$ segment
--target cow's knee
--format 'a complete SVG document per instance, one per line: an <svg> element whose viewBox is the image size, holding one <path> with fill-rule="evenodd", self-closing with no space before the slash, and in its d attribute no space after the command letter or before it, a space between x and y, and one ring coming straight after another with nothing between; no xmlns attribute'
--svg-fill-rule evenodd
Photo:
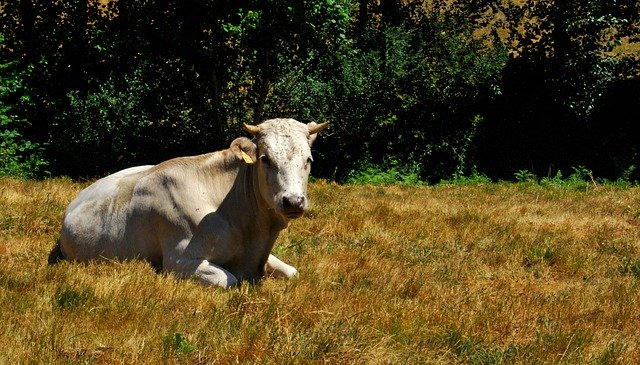
<svg viewBox="0 0 640 365"><path fill-rule="evenodd" d="M205 277L204 283L207 285L214 285L222 287L226 289L230 289L239 286L240 282L234 275L226 271L223 275L217 275L214 277Z"/></svg>
<svg viewBox="0 0 640 365"><path fill-rule="evenodd" d="M212 264L209 261L205 260L198 266L198 268L193 275L196 279L205 285L210 285L219 286L228 289L238 286L240 282L237 277L225 269L216 265Z"/></svg>
<svg viewBox="0 0 640 365"><path fill-rule="evenodd" d="M163 270L172 272L181 277L191 277L197 280L204 285L219 286L227 289L235 287L239 285L239 280L231 273L225 269L206 260L179 260L179 263L174 261L165 259L163 262Z"/></svg>

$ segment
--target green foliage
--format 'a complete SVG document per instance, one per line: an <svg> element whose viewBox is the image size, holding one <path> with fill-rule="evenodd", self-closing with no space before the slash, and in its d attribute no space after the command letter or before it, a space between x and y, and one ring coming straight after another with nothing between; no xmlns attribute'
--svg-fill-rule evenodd
<svg viewBox="0 0 640 365"><path fill-rule="evenodd" d="M516 182L521 183L528 183L539 184L542 186L564 186L576 188L585 188L589 186L589 184L596 184L596 180L591 170L583 166L576 167L572 167L573 172L569 176L565 178L560 170L557 170L556 174L552 176L544 177L538 180L538 177L533 173L526 169L517 171L514 175Z"/></svg>
<svg viewBox="0 0 640 365"><path fill-rule="evenodd" d="M631 177L633 173L637 170L637 167L635 165L631 165L626 169L624 170L620 178L621 181L626 182L631 182Z"/></svg>
<svg viewBox="0 0 640 365"><path fill-rule="evenodd" d="M367 161L361 165L359 169L350 173L347 182L348 184L365 185L390 185L394 184L405 185L418 185L423 184L419 177L420 166L416 164L408 166L403 166L399 165L398 161L393 160L387 164L388 168L382 168Z"/></svg>
<svg viewBox="0 0 640 365"><path fill-rule="evenodd" d="M178 96L164 103L161 90L165 82L156 81L149 76L154 74L147 65L120 77L110 77L93 91L70 90L67 95L69 107L56 117L56 135L57 166L76 175L93 177L105 171L113 171L137 164L158 163L177 154L182 154L202 152L209 148L208 131L198 120L202 115L198 111L188 108ZM156 70L158 78L162 78L162 70Z"/></svg>
<svg viewBox="0 0 640 365"><path fill-rule="evenodd" d="M625 171L617 180L611 180L595 177L592 170L584 166L572 167L573 172L569 176L565 177L561 170L557 170L555 175L544 177L539 179L534 173L526 169L520 170L513 174L516 182L524 184L538 184L542 186L561 186L580 189L586 189L591 186L595 186L599 184L605 185L627 187L633 186L639 183L631 178L632 174L635 170L635 166L631 165Z"/></svg>
<svg viewBox="0 0 640 365"><path fill-rule="evenodd" d="M564 178L562 173L559 169L554 176L542 178L540 181L540 185L566 186L581 189L586 189L591 184L595 184L595 179L594 179L592 171L583 166L576 167L572 167L573 172L566 178Z"/></svg>
<svg viewBox="0 0 640 365"><path fill-rule="evenodd" d="M239 23L225 22L222 24L221 29L226 33L235 37L241 37L251 30L255 30L258 26L261 15L261 11L249 10L244 13L243 9L239 9L237 14L239 19Z"/></svg>
<svg viewBox="0 0 640 365"><path fill-rule="evenodd" d="M474 147L476 135L484 119L478 106L499 92L499 72L506 59L506 51L497 43L492 47L470 36L472 29L468 24L444 21L435 13L423 13L419 22L407 14L398 25L370 24L367 32L356 34L333 54L295 68L274 87L274 100L270 107L273 113L290 113L306 119L331 120L333 129L339 131L324 137L330 147L325 149L318 145L319 153L336 164L331 171L338 180L346 179L349 172L359 169L359 160L366 157L375 165L382 165L387 158L406 164L420 160L420 178L437 181L443 178L470 173L474 168Z"/></svg>
<svg viewBox="0 0 640 365"><path fill-rule="evenodd" d="M193 353L196 349L194 345L190 343L184 335L180 332L176 332L163 336L162 343L163 355L168 358L171 354L179 357Z"/></svg>
<svg viewBox="0 0 640 365"><path fill-rule="evenodd" d="M239 3L212 2L110 2L106 5L63 1L33 4L20 2L7 4L0 15L0 28L8 30L8 47L2 50L35 66L33 72L27 80L28 88L36 91L32 103L15 109L19 119L39 123L28 131L39 140L49 141L47 153L55 158L53 165L56 174L91 177L135 164L156 162L179 155L200 153L226 147L240 132L242 122L259 122L270 116L264 110L265 101L270 97L273 83L294 68L330 54L346 39L346 24L351 18L350 1L316 0L311 2L288 2L275 1Z"/></svg>
<svg viewBox="0 0 640 365"><path fill-rule="evenodd" d="M524 169L525 170L520 170L513 174L517 182L522 183L528 183L537 182L537 178L535 174L534 174L528 170Z"/></svg>
<svg viewBox="0 0 640 365"><path fill-rule="evenodd" d="M68 92L69 104L69 109L61 114L58 120L62 134L58 136L59 146L63 147L61 154L65 160L70 160L76 151L83 151L83 154L73 159L73 163L78 165L87 172L98 173L90 170L93 161L101 161L105 168L128 153L128 159L136 160L136 154L141 152L135 149L145 134L145 125L149 122L144 110L141 106L141 100L144 96L144 85L137 80L125 80L124 84L116 86L111 79L100 86L97 91L91 92L84 96L77 90Z"/></svg>
<svg viewBox="0 0 640 365"><path fill-rule="evenodd" d="M43 168L48 164L41 155L42 150L40 145L32 142L24 137L21 131L27 122L12 114L12 108L7 100L13 99L19 102L28 100L28 96L25 92L23 84L24 72L16 70L17 62L0 63L0 176L11 176L23 178L32 178L44 173ZM0 34L0 48L4 42L4 37Z"/></svg>
<svg viewBox="0 0 640 365"><path fill-rule="evenodd" d="M551 176L545 177L540 180L540 184L544 186L547 185L561 185L565 183L562 173L559 169L554 176Z"/></svg>
<svg viewBox="0 0 640 365"><path fill-rule="evenodd" d="M15 122L11 116L7 115L10 109L7 107L0 105L0 176L10 176L22 178L33 178L39 176L44 173L43 168L48 164L41 156L42 150L38 144L26 140L18 130Z"/></svg>
<svg viewBox="0 0 640 365"><path fill-rule="evenodd" d="M396 161L398 166L418 166L417 181L461 180L482 171L493 178L510 178L515 167L526 166L533 175L584 164L610 178L620 176L628 166L638 166L637 142L629 136L633 122L610 129L606 120L635 121L633 113L609 120L603 103L613 86L632 82L640 67L637 59L619 57L613 51L623 36L631 35L638 22L637 6L585 1L508 3L433 0L428 7L419 2L339 0L222 2L216 1L183 2L172 0L163 2L6 2L0 15L0 28L7 38L1 50L3 59L20 61L9 67L32 70L18 77L3 71L2 80L21 80L18 95L0 103L3 174L33 176L50 160L53 173L92 177L134 164L153 163L178 155L195 154L222 148L241 133L242 122L256 123L271 117L293 117L303 121L331 121L331 127L314 149L320 162L314 170L315 176L345 181L362 168L360 161L367 160L374 166L385 166L386 161ZM630 95L628 105L636 105L640 92L620 93ZM531 179L524 174L515 176L518 181ZM638 179L631 171L624 180Z"/></svg>
<svg viewBox="0 0 640 365"><path fill-rule="evenodd" d="M639 183L638 180L634 177L637 169L635 165L631 165L624 170L623 170L621 174L618 178L613 181L610 181L605 178L602 182L623 187L628 187L640 184Z"/></svg>
<svg viewBox="0 0 640 365"><path fill-rule="evenodd" d="M595 183L595 180L593 176L593 172L587 168L583 166L576 167L572 167L573 173L569 176L568 181L571 184L577 185L578 184L587 183L591 182Z"/></svg>
<svg viewBox="0 0 640 365"><path fill-rule="evenodd" d="M488 184L492 182L490 178L484 174L480 173L476 171L473 171L468 175L457 176L452 179L445 179L441 180L439 184L446 185L469 185Z"/></svg>

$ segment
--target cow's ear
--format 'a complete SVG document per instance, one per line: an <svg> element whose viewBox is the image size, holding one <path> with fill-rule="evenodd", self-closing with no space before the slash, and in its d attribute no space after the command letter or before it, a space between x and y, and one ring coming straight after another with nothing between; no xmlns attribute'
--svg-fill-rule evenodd
<svg viewBox="0 0 640 365"><path fill-rule="evenodd" d="M245 137L240 137L231 142L231 149L238 159L242 160L248 164L254 164L257 160L257 147L252 141Z"/></svg>
<svg viewBox="0 0 640 365"><path fill-rule="evenodd" d="M323 122L325 123L318 124L314 122L311 122L307 124L307 125L309 133L309 143L311 146L317 137L318 133L324 129L328 126L328 122Z"/></svg>

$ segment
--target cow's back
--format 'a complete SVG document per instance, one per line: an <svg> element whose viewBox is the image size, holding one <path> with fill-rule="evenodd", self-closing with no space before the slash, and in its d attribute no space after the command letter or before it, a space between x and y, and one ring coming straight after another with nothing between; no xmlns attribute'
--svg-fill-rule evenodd
<svg viewBox="0 0 640 365"><path fill-rule="evenodd" d="M82 191L75 200L70 203L66 210L62 226L60 240L60 247L65 258L73 260L84 261L96 259L130 259L142 256L150 261L157 261L153 256L162 254L147 240L142 241L127 239L131 236L145 236L135 231L136 225L131 222L132 207L130 203L137 183L151 170L153 166L139 166L126 169L101 179Z"/></svg>

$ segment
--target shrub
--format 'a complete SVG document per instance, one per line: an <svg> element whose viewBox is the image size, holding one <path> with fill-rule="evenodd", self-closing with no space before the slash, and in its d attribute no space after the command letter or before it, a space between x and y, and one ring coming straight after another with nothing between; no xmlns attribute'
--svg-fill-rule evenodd
<svg viewBox="0 0 640 365"><path fill-rule="evenodd" d="M456 176L451 179L444 179L440 181L440 184L465 185L486 184L493 182L489 177L481 173L476 171L472 171L469 175L464 175Z"/></svg>
<svg viewBox="0 0 640 365"><path fill-rule="evenodd" d="M5 115L1 115L7 110L0 106L0 176L11 176L21 178L32 178L48 173L42 169L49 164L41 155L42 149L39 144L33 143L24 139L20 132L13 126L10 119Z"/></svg>
<svg viewBox="0 0 640 365"><path fill-rule="evenodd" d="M153 69L148 65L142 65L127 74L110 77L93 91L72 90L67 93L67 108L57 116L54 134L53 147L58 157L55 162L57 170L73 176L93 177L134 165L158 163L166 159L181 155L202 153L217 146L205 129L198 112L183 102L182 96L178 95L168 100L160 93L166 80L161 81L162 72Z"/></svg>
<svg viewBox="0 0 640 365"><path fill-rule="evenodd" d="M11 113L10 98L14 102L26 102L29 98L24 89L23 82L24 74L30 70L20 71L16 69L17 62L0 63L0 176L11 176L23 178L31 178L46 173L43 169L48 164L42 156L42 147L37 143L33 143L23 136L22 130L29 122L19 119ZM0 34L0 47L5 39Z"/></svg>
<svg viewBox="0 0 640 365"><path fill-rule="evenodd" d="M394 184L407 185L419 185L423 183L419 177L419 172L420 168L419 164L414 164L409 166L405 165L401 165L395 160L391 160L386 168L367 161L357 170L352 171L347 179L347 183L352 184L363 185L367 184L372 185L390 185Z"/></svg>
<svg viewBox="0 0 640 365"><path fill-rule="evenodd" d="M176 332L163 336L162 341L162 345L163 353L165 357L169 357L173 355L180 357L184 355L188 355L196 350L195 346L189 342L185 336L180 332Z"/></svg>
<svg viewBox="0 0 640 365"><path fill-rule="evenodd" d="M457 22L445 23L435 14L424 13L419 21L407 16L406 21L391 25L368 25L367 32L356 34L345 45L332 54L312 59L298 67L289 69L288 75L274 85L274 96L267 108L274 114L298 115L303 119L330 120L335 132L325 135L323 143L318 145L316 150L320 158L332 161L333 165L329 171L316 171L317 175L344 181L354 178L353 171L363 171L359 161L366 159L375 166L384 166L389 159L410 167L415 160L420 161L416 174L422 180L438 180L472 173L475 167L476 132L484 122L482 104L499 92L499 73L506 59L506 51L496 42L493 47L471 36L471 29Z"/></svg>
<svg viewBox="0 0 640 365"><path fill-rule="evenodd" d="M522 183L526 183L537 182L537 178L536 175L528 170L524 169L525 170L520 170L513 174L517 182Z"/></svg>

